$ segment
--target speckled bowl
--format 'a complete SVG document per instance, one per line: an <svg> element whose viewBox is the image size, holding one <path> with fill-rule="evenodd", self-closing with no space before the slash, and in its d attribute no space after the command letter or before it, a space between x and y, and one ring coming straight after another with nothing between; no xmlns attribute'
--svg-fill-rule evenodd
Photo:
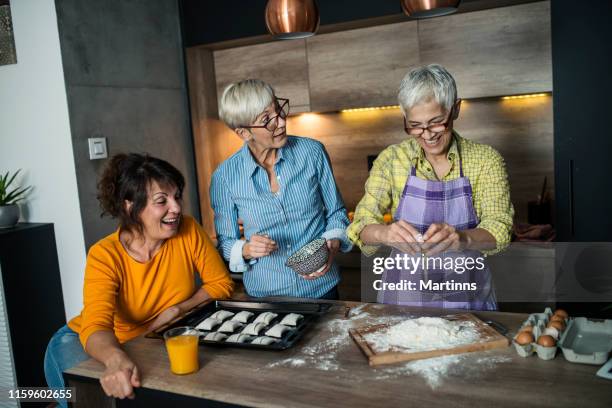
<svg viewBox="0 0 612 408"><path fill-rule="evenodd" d="M309 275L321 269L328 262L329 253L325 238L317 238L302 247L288 258L285 264L297 273L301 275Z"/></svg>

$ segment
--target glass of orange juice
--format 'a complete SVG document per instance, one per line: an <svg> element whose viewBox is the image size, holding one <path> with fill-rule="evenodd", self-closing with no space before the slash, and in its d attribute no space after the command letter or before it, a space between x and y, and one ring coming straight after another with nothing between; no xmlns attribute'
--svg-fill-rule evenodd
<svg viewBox="0 0 612 408"><path fill-rule="evenodd" d="M199 369L198 354L198 348L199 332L191 327L178 327L169 330L164 333L164 338L169 358L172 373L180 375L195 373Z"/></svg>

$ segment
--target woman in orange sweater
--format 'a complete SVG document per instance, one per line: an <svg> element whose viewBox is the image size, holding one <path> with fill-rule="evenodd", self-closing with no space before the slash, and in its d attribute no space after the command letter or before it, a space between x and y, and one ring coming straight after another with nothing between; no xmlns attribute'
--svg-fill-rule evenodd
<svg viewBox="0 0 612 408"><path fill-rule="evenodd" d="M122 349L120 344L157 328L209 298L225 298L232 295L233 283L223 262L210 239L194 219L182 214L182 195L184 179L181 173L166 161L138 154L121 154L113 157L106 167L98 186L98 198L105 213L119 219L119 229L92 246L87 257L84 288L84 306L82 312L54 335L49 343L45 358L45 373L49 387L64 388L62 372L91 356L107 367L100 381L106 394L117 398L134 397L133 388L140 386L140 377L137 366ZM202 284L196 288L197 275Z"/></svg>

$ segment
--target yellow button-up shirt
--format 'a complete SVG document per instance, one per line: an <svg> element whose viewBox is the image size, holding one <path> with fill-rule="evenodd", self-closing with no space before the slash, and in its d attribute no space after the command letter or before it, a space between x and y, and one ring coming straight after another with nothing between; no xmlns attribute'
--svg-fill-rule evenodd
<svg viewBox="0 0 612 408"><path fill-rule="evenodd" d="M450 170L441 181L453 180L460 177L459 156L460 150L464 174L469 180L472 186L474 207L479 221L478 227L487 231L496 239L496 249L485 253L489 254L501 251L510 244L514 212L510 197L510 192L507 174L503 158L494 148L465 139L454 133L447 156L451 166ZM383 217L385 213L395 214L412 165L416 168L417 177L430 180L438 180L432 166L427 160L423 150L416 139L412 137L402 142L388 147L380 153L374 163L365 186L365 194L356 208L353 222L348 226L347 234L350 239L367 253L372 252L360 239L360 234L364 227L371 224L383 224Z"/></svg>

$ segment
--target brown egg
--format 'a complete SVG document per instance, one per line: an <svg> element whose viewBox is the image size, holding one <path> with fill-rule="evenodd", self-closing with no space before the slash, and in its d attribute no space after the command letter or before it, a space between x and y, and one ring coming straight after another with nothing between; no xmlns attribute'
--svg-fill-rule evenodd
<svg viewBox="0 0 612 408"><path fill-rule="evenodd" d="M531 325L525 325L518 331L521 332L532 332L533 330L533 326Z"/></svg>
<svg viewBox="0 0 612 408"><path fill-rule="evenodd" d="M559 315L553 315L552 317L551 315L550 321L559 321L565 323L565 320L563 316Z"/></svg>
<svg viewBox="0 0 612 408"><path fill-rule="evenodd" d="M563 331L565 328L565 323L564 323L560 321L552 321L548 323L547 327L553 327L560 331Z"/></svg>
<svg viewBox="0 0 612 408"><path fill-rule="evenodd" d="M563 317L565 319L569 318L568 317L568 313L565 310L561 309L557 309L556 311L555 309L554 315L557 315Z"/></svg>
<svg viewBox="0 0 612 408"><path fill-rule="evenodd" d="M534 342L534 337L532 333L523 331L518 334L515 339L516 343L523 345L529 344L533 342Z"/></svg>
<svg viewBox="0 0 612 408"><path fill-rule="evenodd" d="M553 347L557 344L555 340L552 336L548 335L543 335L538 338L537 344L538 344L545 347Z"/></svg>

